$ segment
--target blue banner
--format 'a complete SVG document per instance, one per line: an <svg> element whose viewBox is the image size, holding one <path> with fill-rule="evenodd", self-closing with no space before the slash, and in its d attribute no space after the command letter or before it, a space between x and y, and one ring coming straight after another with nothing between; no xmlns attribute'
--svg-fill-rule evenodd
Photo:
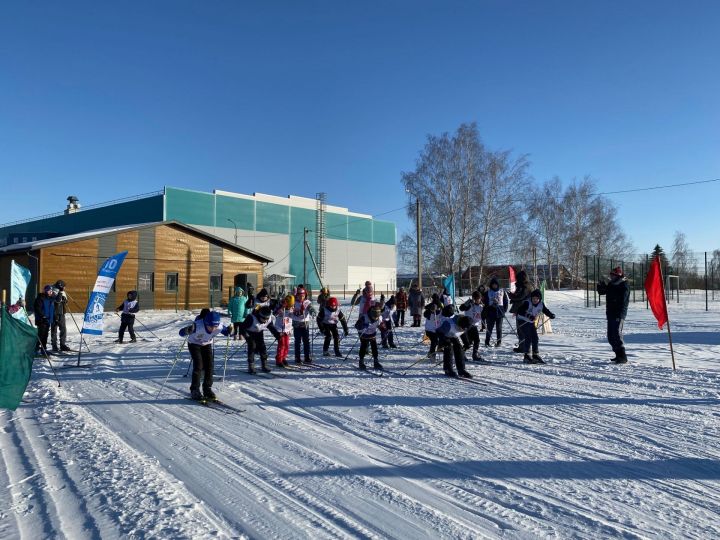
<svg viewBox="0 0 720 540"><path fill-rule="evenodd" d="M102 335L103 329L103 322L104 304L122 264L128 253L129 252L125 251L112 256L105 261L99 270L95 285L89 299L86 309L81 333L97 335Z"/></svg>
<svg viewBox="0 0 720 540"><path fill-rule="evenodd" d="M448 294L452 299L455 304L455 284L454 273L443 280L443 285L446 290Z"/></svg>
<svg viewBox="0 0 720 540"><path fill-rule="evenodd" d="M12 260L11 265L10 293L9 304L14 305L19 299L25 300L26 292L31 279L31 273L28 269ZM13 313L13 317L29 324L26 309L20 309Z"/></svg>

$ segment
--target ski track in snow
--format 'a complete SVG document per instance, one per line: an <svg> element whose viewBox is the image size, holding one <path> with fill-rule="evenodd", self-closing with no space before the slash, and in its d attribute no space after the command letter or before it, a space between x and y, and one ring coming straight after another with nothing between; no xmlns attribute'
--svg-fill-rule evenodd
<svg viewBox="0 0 720 540"><path fill-rule="evenodd" d="M372 377L354 369L355 361L320 357L321 340L315 339L315 359L335 369L299 369L271 379L240 374L246 367L244 348L230 360L225 383L220 382L226 341L216 341L216 391L230 405L246 410L242 413L203 407L188 400L188 353L184 350L160 398L155 398L180 346L177 330L191 313L141 312L136 330L144 339L133 345L114 345L109 337L87 340L93 352L84 357L94 368L58 370L63 386L58 388L46 363L38 362L24 403L16 412L0 411L0 538L420 538L715 538L720 536L720 320L717 306L708 314L692 305L669 306L677 344L678 372L672 373L665 338L641 303L633 304L625 327L630 363L624 366L609 365L603 308L585 310L578 292L548 292L555 334L539 338L546 366L527 366L511 351L513 336L506 336L502 348L480 349L491 365L468 364L480 385L447 379L431 361L422 361L403 376ZM399 350L381 350L381 363L398 373L425 353L425 344L403 351L402 345L420 341L420 329L398 328ZM115 331L120 321L108 316L106 329ZM352 335L342 346L346 352L355 340Z"/></svg>

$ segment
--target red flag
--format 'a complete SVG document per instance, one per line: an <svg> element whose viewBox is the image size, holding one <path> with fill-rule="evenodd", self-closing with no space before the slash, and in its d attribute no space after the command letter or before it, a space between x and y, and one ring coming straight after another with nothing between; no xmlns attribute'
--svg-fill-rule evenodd
<svg viewBox="0 0 720 540"><path fill-rule="evenodd" d="M515 292L516 286L516 277L514 269L512 266L509 266L509 278L510 292Z"/></svg>
<svg viewBox="0 0 720 540"><path fill-rule="evenodd" d="M659 329L662 329L664 325L668 322L668 315L659 257L656 256L651 263L645 282L645 288L651 309L658 322Z"/></svg>

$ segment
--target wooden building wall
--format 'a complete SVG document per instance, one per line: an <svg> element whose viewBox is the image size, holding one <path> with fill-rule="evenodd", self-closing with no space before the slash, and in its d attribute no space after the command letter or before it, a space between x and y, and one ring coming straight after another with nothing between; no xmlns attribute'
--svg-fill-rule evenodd
<svg viewBox="0 0 720 540"><path fill-rule="evenodd" d="M117 252L128 250L128 254L116 279L115 294L109 296L105 306L105 311L112 311L121 303L129 290L138 290L138 271L153 272L153 293L139 291L141 306L146 309L195 309L210 306L210 273L211 263L210 242L201 235L170 225L158 225L152 229L153 234L149 236L147 228L46 247L38 251L40 288L62 278L66 283L66 289L72 301L68 305L71 312L82 312L86 306L100 266L107 256L105 252L111 247ZM262 286L263 263L222 246L213 247L213 272L222 271L223 290L212 294L215 306L227 301L227 285L232 285L235 274L247 273L257 275L258 288ZM7 255L0 257L0 279L4 288L9 288L9 264L13 258L36 274L35 262L25 254L13 256ZM166 273L179 274L179 291L166 291ZM34 290L28 292L28 301L32 302L36 294Z"/></svg>

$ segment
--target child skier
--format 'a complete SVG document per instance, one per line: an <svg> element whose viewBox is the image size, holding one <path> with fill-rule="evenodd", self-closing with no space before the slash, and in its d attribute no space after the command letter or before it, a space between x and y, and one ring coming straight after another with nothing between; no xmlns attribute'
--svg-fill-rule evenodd
<svg viewBox="0 0 720 540"><path fill-rule="evenodd" d="M482 298L480 292L474 291L468 300L460 306L460 310L472 320L472 325L467 332L468 339L473 348L472 361L484 361L478 352L480 341L480 334L483 324L483 312L485 308L482 302Z"/></svg>
<svg viewBox="0 0 720 540"><path fill-rule="evenodd" d="M359 307L359 311L360 315L366 314L370 308L374 305L374 290L371 282L367 280L361 294L361 298Z"/></svg>
<svg viewBox="0 0 720 540"><path fill-rule="evenodd" d="M542 294L540 290L536 289L530 294L530 298L521 304L517 313L518 329L518 335L521 336L519 346L524 354L524 362L532 364L543 364L545 363L539 355L539 341L535 322L540 313L544 314L550 319L554 319L555 315L547 308L542 300ZM529 353L532 344L532 358Z"/></svg>
<svg viewBox="0 0 720 540"><path fill-rule="evenodd" d="M438 301L434 301L427 305L423 314L425 318L425 333L428 337L430 341L430 348L427 356L434 359L439 341L439 336L437 332L442 322L442 306L438 299Z"/></svg>
<svg viewBox="0 0 720 540"><path fill-rule="evenodd" d="M253 311L240 325L239 330L247 342L248 356L248 373L255 374L255 352L259 353L261 361L261 370L267 373L272 372L267 365L267 348L264 339L264 330L269 330L274 337L279 341L281 336L275 326L275 319L269 306L265 306Z"/></svg>
<svg viewBox="0 0 720 540"><path fill-rule="evenodd" d="M348 329L347 321L343 313L339 308L339 303L336 297L328 297L320 308L320 314L318 317L324 336L323 351L323 356L329 356L329 346L332 337L334 348L334 353L336 357L342 357L339 346L338 321L341 325L344 332L344 337L347 337Z"/></svg>
<svg viewBox="0 0 720 540"><path fill-rule="evenodd" d="M116 312L122 312L121 317L121 323L119 328L118 337L114 342L117 343L123 343L124 335L126 328L130 335L130 343L136 343L136 336L134 332L135 313L139 312L140 307L137 298L137 291L133 290L127 293L127 298L121 305L116 308Z"/></svg>
<svg viewBox="0 0 720 540"><path fill-rule="evenodd" d="M489 347L493 329L496 328L496 340L495 347L500 347L502 339L502 327L506 312L508 308L508 296L504 289L499 287L499 282L494 276L489 283L489 288L486 290L484 298L487 327L485 339L485 346Z"/></svg>
<svg viewBox="0 0 720 540"><path fill-rule="evenodd" d="M438 333L440 337L440 346L443 350L443 368L446 376L452 377L471 378L473 377L465 368L465 359L460 338L472 325L472 321L468 316L462 315L456 315L445 320L438 329ZM453 356L455 361L457 372L453 370L452 364Z"/></svg>
<svg viewBox="0 0 720 540"><path fill-rule="evenodd" d="M381 330L381 342L382 348L387 349L389 344L389 348L397 348L394 342L393 321L395 310L395 300L392 296L388 301L381 305L382 311L380 316L384 326Z"/></svg>
<svg viewBox="0 0 720 540"><path fill-rule="evenodd" d="M288 294L280 304L275 313L275 327L279 334L278 345L276 351L276 367L288 368L287 357L289 350L290 335L293 330L292 311L296 300L292 294Z"/></svg>
<svg viewBox="0 0 720 540"><path fill-rule="evenodd" d="M240 323L244 320L246 313L246 307L247 299L244 295L242 287L235 287L235 295L230 300L228 306L228 310L233 328L232 336L234 340L240 339L240 334L238 330Z"/></svg>
<svg viewBox="0 0 720 540"><path fill-rule="evenodd" d="M256 311L265 306L270 306L271 304L270 298L267 290L264 288L259 291L260 292L256 295L253 307L252 309Z"/></svg>
<svg viewBox="0 0 720 540"><path fill-rule="evenodd" d="M181 329L178 334L183 337L187 336L188 347L193 363L193 369L190 390L192 400L217 400L216 394L212 391L214 364L214 356L212 344L214 338L220 334L228 336L232 328L220 324L220 314L214 311L207 311L201 320L196 319L193 323ZM200 392L201 380L204 371L204 376L202 383L202 393Z"/></svg>
<svg viewBox="0 0 720 540"><path fill-rule="evenodd" d="M376 338L377 330L382 330L384 326L381 317L381 308L377 303L368 309L367 313L361 315L355 325L359 333L360 344L359 357L359 369L363 370L367 369L364 359L370 346L373 360L373 369L382 371L383 367L378 360L378 351Z"/></svg>
<svg viewBox="0 0 720 540"><path fill-rule="evenodd" d="M295 296L296 301L294 305L292 314L294 339L295 363L301 365L301 343L304 351L304 359L306 364L312 363L309 336L309 328L311 317L316 316L316 312L312 307L310 300L306 299L307 295L306 290L302 287L298 286Z"/></svg>

